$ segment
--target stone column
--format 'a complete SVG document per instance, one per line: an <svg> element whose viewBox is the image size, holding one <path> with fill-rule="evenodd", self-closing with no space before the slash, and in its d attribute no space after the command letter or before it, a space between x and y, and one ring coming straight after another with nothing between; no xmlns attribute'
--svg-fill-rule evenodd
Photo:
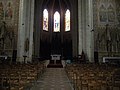
<svg viewBox="0 0 120 90"><path fill-rule="evenodd" d="M26 25L25 21L26 15L25 17L26 12L25 14L26 10L26 5L25 1L27 0L20 0L19 13L19 20L18 33L18 37L17 50L17 61L19 62L23 62L24 61L23 57L24 53L24 43L25 39L24 41L25 35L25 23Z"/></svg>
<svg viewBox="0 0 120 90"><path fill-rule="evenodd" d="M82 14L81 18L83 18L81 20L82 24L81 22L82 28L82 49L84 52L86 54L86 48L87 50L86 43L86 37L87 39L86 34L86 21L87 23L86 14L86 0L82 0L81 7L82 5L82 9L80 10L82 10ZM87 56L88 55L86 55L86 56Z"/></svg>
<svg viewBox="0 0 120 90"><path fill-rule="evenodd" d="M78 54L81 54L82 50L83 50L86 56L86 59L90 61L91 62L93 62L94 58L94 37L93 22L93 5L92 7L93 3L92 0L78 0L78 23L79 23L78 27L79 33L78 50Z"/></svg>
<svg viewBox="0 0 120 90"><path fill-rule="evenodd" d="M33 48L33 37L34 23L34 0L30 0L30 15L29 13L30 17L29 32L29 46L28 59L29 57L28 61L31 61L32 60Z"/></svg>
<svg viewBox="0 0 120 90"><path fill-rule="evenodd" d="M87 0L86 5L87 9L86 7L86 38L87 36L86 41L86 46L87 54L89 62L94 62L94 36L93 23L93 0Z"/></svg>
<svg viewBox="0 0 120 90"><path fill-rule="evenodd" d="M71 28L72 42L72 49L73 53L72 51L73 57L74 57L78 55L78 27L77 23L78 25L78 20L76 19L79 19L75 17L78 17L78 13L77 15L78 10L75 8L78 8L77 3L78 3L77 0L72 1L74 0L70 0L71 4L73 4L71 10L71 21L72 19Z"/></svg>
<svg viewBox="0 0 120 90"><path fill-rule="evenodd" d="M26 20L26 31L25 40L25 44L28 44L28 46L24 47L27 49L25 50L24 51L24 52L26 56L26 62L29 62L27 61L31 62L32 61L32 57L33 45L33 33L34 25L33 27L34 23L34 0L27 0L27 7ZM28 43L27 41L28 39Z"/></svg>
<svg viewBox="0 0 120 90"><path fill-rule="evenodd" d="M83 31L82 26L82 21L81 23L82 19L82 0L78 0L78 54L80 55L82 53L83 47L82 49L83 45L82 47L83 42L82 39L83 41L83 37L82 34L83 36L82 32L83 34L82 29Z"/></svg>
<svg viewBox="0 0 120 90"><path fill-rule="evenodd" d="M19 19L19 23L18 38L18 45L17 49L18 47L17 56L17 61L21 62L25 62L23 61L27 62L27 61L31 62L32 58L33 41L33 30L34 14L34 0L20 0L20 4Z"/></svg>
<svg viewBox="0 0 120 90"><path fill-rule="evenodd" d="M78 41L79 39L78 44L79 44L78 47L78 54L82 54L81 53L83 49L84 53L86 53L86 1L84 0L78 0L78 24L79 22L78 28L79 32L78 30L79 34L78 34L79 36Z"/></svg>

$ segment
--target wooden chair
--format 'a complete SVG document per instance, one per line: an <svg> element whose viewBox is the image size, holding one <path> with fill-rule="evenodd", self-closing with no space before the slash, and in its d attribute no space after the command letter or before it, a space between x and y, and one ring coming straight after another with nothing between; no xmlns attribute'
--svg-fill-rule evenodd
<svg viewBox="0 0 120 90"><path fill-rule="evenodd" d="M112 90L120 90L120 69L119 69L115 71L112 77Z"/></svg>
<svg viewBox="0 0 120 90"><path fill-rule="evenodd" d="M44 64L45 63L40 63L42 62L35 64L31 63L27 64L29 63L23 64L19 63L15 64L1 64L0 67L0 90L24 90L24 87L29 84L33 81L36 80L39 74L42 74L43 70L45 69Z"/></svg>

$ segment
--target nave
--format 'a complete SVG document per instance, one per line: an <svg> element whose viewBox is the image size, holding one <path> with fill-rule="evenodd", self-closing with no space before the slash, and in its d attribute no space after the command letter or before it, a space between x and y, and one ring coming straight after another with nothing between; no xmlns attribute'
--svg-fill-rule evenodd
<svg viewBox="0 0 120 90"><path fill-rule="evenodd" d="M64 69L65 68L46 68L46 71L44 73L36 82L30 89L31 90L73 90L72 86L68 78Z"/></svg>
<svg viewBox="0 0 120 90"><path fill-rule="evenodd" d="M47 63L49 62L43 61L35 63L25 63L7 64L0 64L0 90L120 90L120 66L115 64L103 63L96 64L94 63L79 63L79 64L74 62L64 65L63 68L47 68Z"/></svg>
<svg viewBox="0 0 120 90"><path fill-rule="evenodd" d="M10 63L12 64L5 63L1 63L0 66L0 90L73 90L72 86L68 78L64 68L47 68L47 63L49 62L45 61L39 61L41 62L24 63Z"/></svg>

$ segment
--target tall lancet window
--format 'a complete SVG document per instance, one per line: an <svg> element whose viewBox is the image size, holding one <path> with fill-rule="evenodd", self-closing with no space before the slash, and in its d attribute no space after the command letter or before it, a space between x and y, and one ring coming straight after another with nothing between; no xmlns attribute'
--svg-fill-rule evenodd
<svg viewBox="0 0 120 90"><path fill-rule="evenodd" d="M65 14L65 31L70 31L70 10L67 9L66 13Z"/></svg>
<svg viewBox="0 0 120 90"><path fill-rule="evenodd" d="M44 9L43 14L43 30L48 31L48 13L47 9Z"/></svg>
<svg viewBox="0 0 120 90"><path fill-rule="evenodd" d="M54 32L60 32L60 15L58 11L57 10L54 14Z"/></svg>

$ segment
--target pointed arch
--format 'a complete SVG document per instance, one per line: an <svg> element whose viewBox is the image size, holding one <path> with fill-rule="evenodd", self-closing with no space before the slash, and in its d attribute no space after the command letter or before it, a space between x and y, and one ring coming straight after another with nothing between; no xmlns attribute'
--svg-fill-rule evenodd
<svg viewBox="0 0 120 90"><path fill-rule="evenodd" d="M104 4L101 4L100 8L99 9L99 20L102 24L103 23L107 22L107 12L106 8Z"/></svg>
<svg viewBox="0 0 120 90"><path fill-rule="evenodd" d="M114 22L115 18L115 12L113 11L115 11L112 5L110 4L108 8L107 7L108 13L108 22Z"/></svg>
<svg viewBox="0 0 120 90"><path fill-rule="evenodd" d="M43 30L49 31L48 30L48 13L47 9L44 9L43 14Z"/></svg>
<svg viewBox="0 0 120 90"><path fill-rule="evenodd" d="M60 32L60 15L58 11L57 10L54 14L54 32Z"/></svg>
<svg viewBox="0 0 120 90"><path fill-rule="evenodd" d="M65 31L70 31L70 11L71 10L67 9L65 15Z"/></svg>

